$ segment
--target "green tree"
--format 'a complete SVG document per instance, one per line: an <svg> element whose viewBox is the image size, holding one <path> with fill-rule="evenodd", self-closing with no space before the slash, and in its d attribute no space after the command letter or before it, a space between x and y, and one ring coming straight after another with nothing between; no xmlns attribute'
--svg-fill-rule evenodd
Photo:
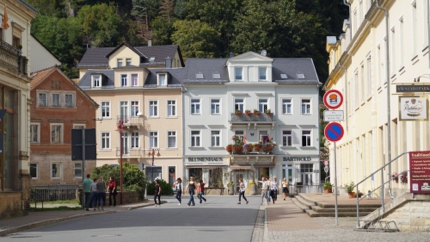
<svg viewBox="0 0 430 242"><path fill-rule="evenodd" d="M217 51L217 43L219 39L220 35L216 30L207 24L202 22L198 20L189 21L185 20L178 20L173 25L175 31L172 37L173 42L180 45L183 55L187 57L204 58L202 57L213 58Z"/></svg>
<svg viewBox="0 0 430 242"><path fill-rule="evenodd" d="M132 6L131 15L142 20L145 23L146 27L146 31L150 31L151 29L152 21L159 15L161 3L161 0L132 0Z"/></svg>

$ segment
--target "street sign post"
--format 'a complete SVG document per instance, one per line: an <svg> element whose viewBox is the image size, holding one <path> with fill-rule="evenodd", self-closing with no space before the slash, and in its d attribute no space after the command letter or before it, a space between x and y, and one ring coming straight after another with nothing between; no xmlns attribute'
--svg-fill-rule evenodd
<svg viewBox="0 0 430 242"><path fill-rule="evenodd" d="M323 97L323 101L326 107L330 109L336 109L340 107L342 105L343 101L343 96L341 92L333 89L326 92Z"/></svg>
<svg viewBox="0 0 430 242"><path fill-rule="evenodd" d="M344 119L344 114L343 110L324 110L323 115L324 113L324 121L326 122L339 121L343 121Z"/></svg>
<svg viewBox="0 0 430 242"><path fill-rule="evenodd" d="M331 122L333 123L330 123L325 127L324 132L325 137L330 141L335 142L339 141L343 136L344 134L344 130L341 124L335 122Z"/></svg>
<svg viewBox="0 0 430 242"><path fill-rule="evenodd" d="M326 166L327 167L324 167L325 174L326 173L328 173L329 169L330 168Z"/></svg>

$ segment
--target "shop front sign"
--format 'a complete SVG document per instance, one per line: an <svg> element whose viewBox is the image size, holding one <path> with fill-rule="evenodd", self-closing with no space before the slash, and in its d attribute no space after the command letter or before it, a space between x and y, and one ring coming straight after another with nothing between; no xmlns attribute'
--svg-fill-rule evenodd
<svg viewBox="0 0 430 242"><path fill-rule="evenodd" d="M410 192L416 194L430 194L430 151L417 151L415 152L409 152L410 172Z"/></svg>
<svg viewBox="0 0 430 242"><path fill-rule="evenodd" d="M312 160L311 157L283 157L283 161L310 161Z"/></svg>
<svg viewBox="0 0 430 242"><path fill-rule="evenodd" d="M223 158L221 157L189 157L188 160L188 162L222 162L223 160Z"/></svg>

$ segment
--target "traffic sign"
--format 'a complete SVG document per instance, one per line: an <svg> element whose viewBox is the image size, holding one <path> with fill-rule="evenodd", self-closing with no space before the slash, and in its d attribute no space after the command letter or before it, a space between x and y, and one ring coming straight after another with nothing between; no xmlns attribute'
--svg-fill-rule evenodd
<svg viewBox="0 0 430 242"><path fill-rule="evenodd" d="M342 105L343 101L343 96L341 92L333 89L328 91L324 94L323 101L326 107L330 109L336 109L340 107Z"/></svg>
<svg viewBox="0 0 430 242"><path fill-rule="evenodd" d="M338 121L343 121L344 119L344 114L343 110L324 110L323 115L324 113L324 120L325 122Z"/></svg>
<svg viewBox="0 0 430 242"><path fill-rule="evenodd" d="M341 124L335 122L331 122L333 123L330 123L325 127L324 132L325 137L330 141L334 142L338 141L342 138L344 134L344 130Z"/></svg>
<svg viewBox="0 0 430 242"><path fill-rule="evenodd" d="M324 161L324 166L328 166L329 165L329 161L327 160Z"/></svg>
<svg viewBox="0 0 430 242"><path fill-rule="evenodd" d="M325 174L326 173L329 171L329 167L324 167Z"/></svg>

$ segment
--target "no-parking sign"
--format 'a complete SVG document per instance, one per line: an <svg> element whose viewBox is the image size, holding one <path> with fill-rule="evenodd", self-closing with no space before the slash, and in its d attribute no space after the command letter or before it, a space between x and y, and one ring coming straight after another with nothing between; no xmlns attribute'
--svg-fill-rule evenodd
<svg viewBox="0 0 430 242"><path fill-rule="evenodd" d="M330 141L335 142L339 141L343 136L344 134L344 130L341 124L335 122L331 122L333 123L330 123L325 127L324 132L325 137Z"/></svg>

